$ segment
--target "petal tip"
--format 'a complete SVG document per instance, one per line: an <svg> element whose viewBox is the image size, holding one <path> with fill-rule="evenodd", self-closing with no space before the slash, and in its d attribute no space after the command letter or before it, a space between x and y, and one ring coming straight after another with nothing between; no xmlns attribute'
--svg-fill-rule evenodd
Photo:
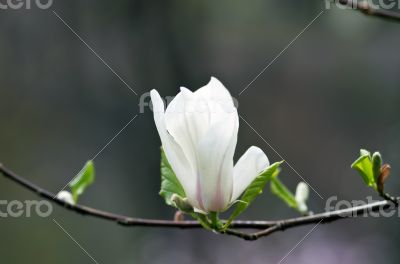
<svg viewBox="0 0 400 264"><path fill-rule="evenodd" d="M250 146L248 150L251 151L262 152L263 154L263 152L259 147L255 146Z"/></svg>
<svg viewBox="0 0 400 264"><path fill-rule="evenodd" d="M212 76L210 78L210 82L215 81L221 82L216 78L217 77Z"/></svg>
<svg viewBox="0 0 400 264"><path fill-rule="evenodd" d="M269 160L267 156L264 151L260 148L256 146L251 146L246 152L246 154L249 154L255 157L255 161L257 165L257 167L259 167L261 171L267 168L270 164Z"/></svg>
<svg viewBox="0 0 400 264"><path fill-rule="evenodd" d="M212 75L208 84L209 85L220 85L224 87L225 87L220 80L213 76Z"/></svg>
<svg viewBox="0 0 400 264"><path fill-rule="evenodd" d="M153 105L153 111L154 113L159 112L164 112L164 102L157 90L154 89L150 91L151 100Z"/></svg>
<svg viewBox="0 0 400 264"><path fill-rule="evenodd" d="M152 89L150 92L150 95L154 95L158 94L158 91L156 89Z"/></svg>
<svg viewBox="0 0 400 264"><path fill-rule="evenodd" d="M194 93L187 88L182 86L180 88L180 92L185 93L191 93L189 94Z"/></svg>

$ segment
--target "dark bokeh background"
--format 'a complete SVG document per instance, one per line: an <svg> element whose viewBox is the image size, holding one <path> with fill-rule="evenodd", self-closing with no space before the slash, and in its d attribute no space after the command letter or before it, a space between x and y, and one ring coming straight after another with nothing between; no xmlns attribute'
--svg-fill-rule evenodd
<svg viewBox="0 0 400 264"><path fill-rule="evenodd" d="M137 113L137 118L96 158L97 180L81 199L80 203L127 215L154 218L172 218L174 211L165 205L159 195L159 140L151 112L147 107L142 114L139 108L140 96L154 88L164 96L174 96L181 85L194 90L206 84L211 76L219 78L239 102L239 113L326 199L312 193L310 205L315 212L324 210L326 200L332 196L342 199L363 199L374 194L349 167L361 147L382 151L386 162L392 163L394 175L398 174L400 138L399 101L400 69L400 25L363 15L351 10L329 9L239 97L238 93L326 6L322 1L210 1L135 1L72 0L55 2L51 10L0 10L0 161L36 183L54 192L59 190ZM53 217L100 263L277 263L308 233L312 226L290 230L250 243L231 237L219 236L210 232L121 227L113 223L78 215L57 207L50 218L0 218L0 263L91 263L91 259L52 221ZM318 226L283 262L289 263L399 263L400 257L397 245L400 241L397 216L390 218L363 218ZM275 219L297 215L276 198L265 192L242 217L250 219ZM280 159L246 123L241 122L236 158L253 144L262 147L273 162ZM35 195L0 177L0 200L36 199ZM139 95L132 92L53 14L54 9ZM286 165L281 179L294 189L300 178ZM399 195L400 181L392 176L387 190Z"/></svg>

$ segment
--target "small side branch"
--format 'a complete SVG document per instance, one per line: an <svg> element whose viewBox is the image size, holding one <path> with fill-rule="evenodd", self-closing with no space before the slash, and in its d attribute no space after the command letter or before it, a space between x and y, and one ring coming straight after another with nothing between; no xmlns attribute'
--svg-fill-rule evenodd
<svg viewBox="0 0 400 264"><path fill-rule="evenodd" d="M391 200L385 200L350 208L306 216L274 221L234 221L228 230L225 231L224 234L236 236L243 239L252 241L272 234L278 231L283 231L287 229L305 225L321 223L329 223L340 219L349 218L354 218L363 215L368 215L385 210L392 210L398 207L400 199L391 197ZM81 214L116 222L121 225L126 226L162 227L169 228L201 228L201 225L196 221L181 221L137 218L120 215L77 204L78 205L71 205L55 197L56 195L36 185L0 164L0 174L21 186L35 193L41 197L61 206L67 209ZM256 229L260 231L252 233L246 233L236 229Z"/></svg>
<svg viewBox="0 0 400 264"><path fill-rule="evenodd" d="M326 224L340 219L351 218L355 218L361 216L368 216L372 214L378 214L385 211L397 209L400 199L397 197L394 203L392 200L386 200L372 203L360 206L339 210L333 211L307 216L283 220L277 220L274 224L263 230L257 232L251 233L246 233L235 230L227 230L225 234L236 236L249 241L256 240L262 237L270 235L278 231L283 231L290 228L306 225L313 224Z"/></svg>

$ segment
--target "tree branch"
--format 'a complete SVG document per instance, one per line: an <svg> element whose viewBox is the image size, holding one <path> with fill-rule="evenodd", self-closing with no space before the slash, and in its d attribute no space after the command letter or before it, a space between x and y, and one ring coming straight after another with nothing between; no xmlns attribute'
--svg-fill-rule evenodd
<svg viewBox="0 0 400 264"><path fill-rule="evenodd" d="M351 0L334 0L341 4L357 10L365 14L365 15L374 16L386 19L400 21L400 13L394 11L382 9L378 7L374 6L367 1Z"/></svg>
<svg viewBox="0 0 400 264"><path fill-rule="evenodd" d="M57 198L55 194L38 186L24 178L18 175L0 163L0 173L5 177L33 192L45 199L64 207L69 210L85 215L87 215L106 220L114 221L123 226L144 226L161 227L184 228L203 228L197 221L177 221L169 220L147 219L131 217L112 213L81 205L78 204L74 205L67 203ZM231 226L235 228L242 228L259 229L266 228L274 224L274 221L234 221Z"/></svg>
<svg viewBox="0 0 400 264"><path fill-rule="evenodd" d="M282 220L272 221L234 221L228 230L220 233L231 235L247 240L255 240L269 235L276 232L299 226L320 223L327 223L341 219L355 217L362 215L369 215L373 212L378 212L381 210L387 210L397 208L399 199L395 198L397 202L393 202L389 200L385 200L355 207L312 215ZM126 226L140 226L155 227L178 228L201 228L201 225L196 221L180 221L136 218L116 214L81 205L71 205L57 198L56 195L36 185L0 164L0 173L5 177L44 198L66 208L67 209L81 214L116 222L121 225ZM259 229L260 231L252 233L245 233L235 229Z"/></svg>
<svg viewBox="0 0 400 264"><path fill-rule="evenodd" d="M376 202L360 206L354 207L338 210L307 216L283 220L279 220L274 222L275 223L264 230L252 233L246 233L234 230L227 230L226 234L231 235L237 236L246 240L252 241L272 234L278 231L283 231L287 229L299 226L307 225L312 224L329 223L340 219L351 218L355 218L359 216L367 216L373 213L377 213L388 210L393 210L399 206L399 198L396 198L396 201L386 200Z"/></svg>

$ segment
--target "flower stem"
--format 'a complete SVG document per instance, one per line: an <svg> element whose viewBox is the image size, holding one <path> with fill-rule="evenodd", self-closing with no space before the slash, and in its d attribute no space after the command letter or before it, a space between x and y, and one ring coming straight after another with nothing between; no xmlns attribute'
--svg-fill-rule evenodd
<svg viewBox="0 0 400 264"><path fill-rule="evenodd" d="M220 229L220 221L218 216L218 212L210 212L209 214L211 222L211 225L213 229L218 230Z"/></svg>

